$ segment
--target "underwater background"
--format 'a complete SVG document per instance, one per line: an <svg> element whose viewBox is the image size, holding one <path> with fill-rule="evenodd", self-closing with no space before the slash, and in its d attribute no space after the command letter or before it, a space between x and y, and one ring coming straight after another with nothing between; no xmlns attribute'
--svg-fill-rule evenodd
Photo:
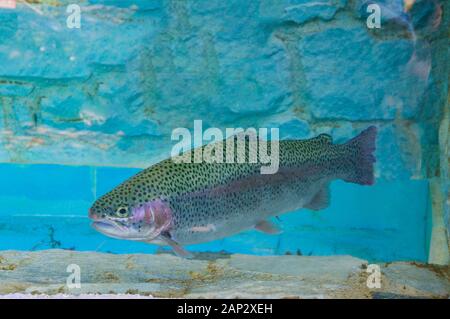
<svg viewBox="0 0 450 319"><path fill-rule="evenodd" d="M209 1L93 0L76 2L82 7L80 28L69 28L67 6L75 1L56 0L19 2L15 9L0 8L0 208L0 250L40 250L52 248L120 253L155 253L158 246L106 238L91 228L86 212L94 200L140 170L170 156L172 130L178 127L192 128L194 120L202 119L204 127L279 127L281 139L305 139L327 132L339 144L372 124L379 129L376 154L376 185L367 188L335 180L331 188L331 206L320 212L304 210L282 215L277 223L284 231L276 237L249 231L218 241L186 247L192 251L220 251L261 255L350 255L373 261L407 260L448 262L448 100L448 3L444 1L414 1L410 8L401 0L384 1L336 0L317 2L299 0ZM376 2L382 9L381 28L369 28L367 6Z"/></svg>

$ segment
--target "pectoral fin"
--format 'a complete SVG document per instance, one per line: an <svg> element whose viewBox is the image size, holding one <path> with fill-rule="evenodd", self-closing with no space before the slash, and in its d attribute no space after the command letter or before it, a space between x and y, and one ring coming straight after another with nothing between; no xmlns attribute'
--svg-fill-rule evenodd
<svg viewBox="0 0 450 319"><path fill-rule="evenodd" d="M306 208L317 211L318 210L324 209L329 206L330 198L328 185L327 187L324 187L319 190L308 204L304 206Z"/></svg>
<svg viewBox="0 0 450 319"><path fill-rule="evenodd" d="M172 249L177 256L184 258L190 259L194 257L194 255L188 251L184 249L181 245L171 238L170 239L170 235L164 234L165 235L162 234L158 237L163 241L172 248Z"/></svg>
<svg viewBox="0 0 450 319"><path fill-rule="evenodd" d="M255 229L264 233L271 234L277 234L281 233L281 231L276 225L271 222L266 220L263 220L259 222L254 226Z"/></svg>

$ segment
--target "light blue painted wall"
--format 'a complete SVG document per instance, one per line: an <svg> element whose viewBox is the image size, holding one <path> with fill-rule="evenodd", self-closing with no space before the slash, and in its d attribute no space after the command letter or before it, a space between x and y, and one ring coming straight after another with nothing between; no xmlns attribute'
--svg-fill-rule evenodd
<svg viewBox="0 0 450 319"><path fill-rule="evenodd" d="M429 212L428 191L428 181L392 181L378 180L373 187L364 187L339 181L332 182L330 207L320 212L304 210L282 215L279 221L274 220L283 230L282 235L272 236L251 230L222 240L188 247L194 251L226 251L232 253L245 253L265 255L292 253L299 251L305 255L348 254L371 260L408 260L427 261L426 235L426 220ZM149 253L156 252L157 246L108 238L93 230L87 217L87 211L96 196L102 195L139 170L134 169L95 167L79 167L48 165L23 165L1 164L0 172L0 249L14 249L29 250L55 248L104 251L118 253L144 252Z"/></svg>

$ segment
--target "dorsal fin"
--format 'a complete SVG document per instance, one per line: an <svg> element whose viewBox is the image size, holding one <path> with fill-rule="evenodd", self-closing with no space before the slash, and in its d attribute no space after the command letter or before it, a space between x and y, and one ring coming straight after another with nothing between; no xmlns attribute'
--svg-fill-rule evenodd
<svg viewBox="0 0 450 319"><path fill-rule="evenodd" d="M317 141L324 144L332 144L333 141L331 136L327 134L323 133L324 134L320 134L312 140Z"/></svg>

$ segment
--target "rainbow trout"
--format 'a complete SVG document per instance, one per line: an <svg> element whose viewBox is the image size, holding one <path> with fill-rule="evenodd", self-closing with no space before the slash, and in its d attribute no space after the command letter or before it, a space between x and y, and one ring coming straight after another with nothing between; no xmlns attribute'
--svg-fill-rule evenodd
<svg viewBox="0 0 450 319"><path fill-rule="evenodd" d="M349 182L364 185L370 185L374 183L373 169L376 134L376 128L372 126L344 144L333 144L331 136L323 134L309 140L288 140L279 142L279 170L274 174L260 174L261 163L180 163L171 158L162 161L138 173L98 199L89 210L89 216L93 221L93 228L110 237L171 246L177 255L185 257L193 256L181 246L211 241L222 238L250 229L254 229L270 234L279 233L278 229L268 220L271 217L303 208L320 211L329 205L329 185L332 180L339 179ZM227 143L221 140L219 148L226 152ZM187 152L192 157L195 150ZM244 151L249 152L248 143Z"/></svg>

